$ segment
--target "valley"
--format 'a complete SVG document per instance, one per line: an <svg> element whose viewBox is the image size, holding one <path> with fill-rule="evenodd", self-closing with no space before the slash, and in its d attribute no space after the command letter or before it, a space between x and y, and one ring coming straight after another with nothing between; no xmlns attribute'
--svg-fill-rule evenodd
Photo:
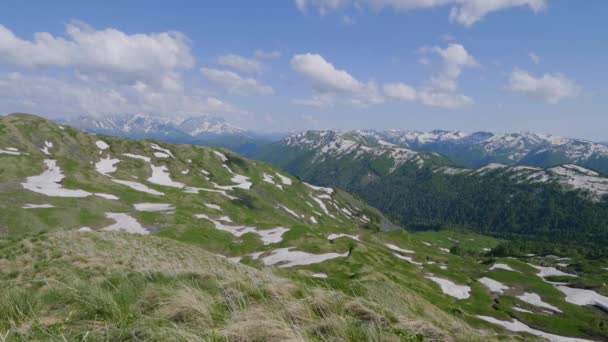
<svg viewBox="0 0 608 342"><path fill-rule="evenodd" d="M301 179L265 162L247 159L224 149L95 135L29 115L15 114L0 117L0 263L2 292L0 296L0 333L9 340L112 339L239 341L247 340L392 341L446 340L479 341L544 338L553 341L603 341L608 334L607 297L608 262L602 254L592 258L586 253L527 251L528 246L514 245L511 239L495 234L480 235L481 229L468 229L468 223L432 229L419 229L356 189L354 196L342 190L364 181L374 181L368 169L362 179L359 171L368 168L390 179L392 174L405 175L430 165L427 176L459 174L464 180L481 171L456 167L437 155L370 141L358 136L326 137L327 142L318 144L307 136L313 149L302 148L299 142L289 154L276 151L269 155L294 157L283 167ZM572 167L557 170L491 170L483 177L506 179L550 178L550 191L593 210L601 204L601 176ZM319 166L336 160L348 160L340 170L345 176L333 182L320 176L333 169ZM575 183L564 180L578 177Z"/></svg>

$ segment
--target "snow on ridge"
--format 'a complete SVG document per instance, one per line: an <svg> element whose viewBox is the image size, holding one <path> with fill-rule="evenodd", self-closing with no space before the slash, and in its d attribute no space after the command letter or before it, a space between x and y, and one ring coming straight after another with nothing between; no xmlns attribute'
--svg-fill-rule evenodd
<svg viewBox="0 0 608 342"><path fill-rule="evenodd" d="M359 239L359 235L351 235L342 233L336 234L337 233L332 233L326 238L330 241L333 241L339 238L343 238L344 237L352 239L357 241L361 241Z"/></svg>
<svg viewBox="0 0 608 342"><path fill-rule="evenodd" d="M280 178L281 182L285 185L292 185L293 183L293 181L289 178L278 173L275 173L276 176Z"/></svg>
<svg viewBox="0 0 608 342"><path fill-rule="evenodd" d="M228 159L225 154L222 153L218 151L214 150L213 149L213 153L217 156L219 157L222 162L226 162Z"/></svg>
<svg viewBox="0 0 608 342"><path fill-rule="evenodd" d="M400 252L403 253L411 254L415 253L415 251L401 248L393 244L385 243L384 245L390 249L394 251Z"/></svg>
<svg viewBox="0 0 608 342"><path fill-rule="evenodd" d="M151 144L150 147L155 150L163 153L166 155L171 156L169 157L175 158L175 157L170 150L163 148L156 144ZM156 153L155 154L156 156Z"/></svg>
<svg viewBox="0 0 608 342"><path fill-rule="evenodd" d="M123 153L123 155L131 158L143 160L149 163L151 162L151 158L135 154L127 153Z"/></svg>
<svg viewBox="0 0 608 342"><path fill-rule="evenodd" d="M489 270L492 270L501 269L515 272L519 272L515 270L514 270L510 265L502 263L495 263L494 265L489 268Z"/></svg>

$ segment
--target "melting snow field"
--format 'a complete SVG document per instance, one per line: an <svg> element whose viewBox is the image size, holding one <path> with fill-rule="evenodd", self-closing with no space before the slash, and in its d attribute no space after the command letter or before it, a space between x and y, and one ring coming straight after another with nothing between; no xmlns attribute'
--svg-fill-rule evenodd
<svg viewBox="0 0 608 342"><path fill-rule="evenodd" d="M142 192L161 196L165 194L163 193L158 191L150 188L143 184L137 182L115 179L111 180L115 182L129 187L134 190Z"/></svg>
<svg viewBox="0 0 608 342"><path fill-rule="evenodd" d="M527 264L533 267L539 271L538 276L543 278L551 276L564 276L577 277L577 275L575 275L563 272L559 270L554 267L550 267L538 266L531 264Z"/></svg>
<svg viewBox="0 0 608 342"><path fill-rule="evenodd" d="M255 227L237 226L227 225L211 218L205 214L196 214L195 217L201 219L205 219L210 221L214 224L216 229L228 232L237 237L241 237L243 235L247 233L253 233L259 235L261 240L265 245L282 241L282 235L290 229L282 227L278 227L271 229L263 230L259 230ZM228 217L223 217L225 222L226 221L232 222Z"/></svg>
<svg viewBox="0 0 608 342"><path fill-rule="evenodd" d="M170 187L179 188L183 188L185 185L182 183L173 181L170 177L167 167L163 165L159 166L150 165L152 169L152 174L147 180L151 183Z"/></svg>
<svg viewBox="0 0 608 342"><path fill-rule="evenodd" d="M509 266L509 265L501 263L497 263L492 266L491 266L489 270L492 270L501 269L516 272L518 272Z"/></svg>
<svg viewBox="0 0 608 342"><path fill-rule="evenodd" d="M44 163L47 169L40 175L36 176L27 177L25 182L21 184L25 189L48 196L59 197L87 197L92 194L83 190L64 189L60 183L65 178L57 164L56 160L46 159L45 158Z"/></svg>
<svg viewBox="0 0 608 342"><path fill-rule="evenodd" d="M358 241L360 241L358 235L354 236L355 235L344 234L342 233L338 234L332 233L326 238L330 241L332 241L336 239L345 237L348 238Z"/></svg>
<svg viewBox="0 0 608 342"><path fill-rule="evenodd" d="M487 322L494 324L499 325L503 327L507 330L515 332L526 332L536 336L542 337L552 342L592 342L592 341L584 339L566 337L552 334L531 328L520 321L514 320L512 322L499 320L495 318L487 316L477 315L477 317Z"/></svg>
<svg viewBox="0 0 608 342"><path fill-rule="evenodd" d="M385 246L394 251L400 252L403 253L407 253L411 254L415 253L414 251L406 249L401 248L395 245L387 243L385 243Z"/></svg>
<svg viewBox="0 0 608 342"><path fill-rule="evenodd" d="M56 206L49 204L26 204L21 208L26 209L30 209L47 208L53 208Z"/></svg>
<svg viewBox="0 0 608 342"><path fill-rule="evenodd" d="M529 293L527 292L522 295L518 296L517 297L517 298L531 305L539 307L544 308L558 312L562 311L558 308L554 306L543 301L539 295L534 293Z"/></svg>
<svg viewBox="0 0 608 342"><path fill-rule="evenodd" d="M477 280L484 285L492 292L503 294L504 291L509 289L509 287L493 279L485 277L481 278Z"/></svg>
<svg viewBox="0 0 608 342"><path fill-rule="evenodd" d="M414 259L413 258L408 256L404 256L400 254L396 253L393 253L394 256L402 260L404 260L415 265L421 266L424 264L414 261Z"/></svg>
<svg viewBox="0 0 608 342"><path fill-rule="evenodd" d="M99 140L98 139L95 143L97 147L101 150L104 150L109 148L109 146L106 142Z"/></svg>
<svg viewBox="0 0 608 342"><path fill-rule="evenodd" d="M175 158L171 151L167 149L162 148L156 144L152 144L150 145L152 149L159 151L166 156L163 156L160 158L169 157L169 156ZM157 152L154 152L155 156L156 156Z"/></svg>
<svg viewBox="0 0 608 342"><path fill-rule="evenodd" d="M267 266L281 264L277 267L286 268L297 266L314 264L323 262L327 260L348 256L348 251L344 253L335 253L313 254L301 251L292 251L293 247L283 248L274 250L269 256L262 258L262 262Z"/></svg>
<svg viewBox="0 0 608 342"><path fill-rule="evenodd" d="M53 143L48 141L45 141L45 145L44 147L40 149L44 154L49 155L50 155L49 149L53 147Z"/></svg>
<svg viewBox="0 0 608 342"><path fill-rule="evenodd" d="M117 169L114 165L121 161L118 159L113 159L109 157L108 157L104 159L100 159L100 161L95 164L96 171L106 176L116 171Z"/></svg>
<svg viewBox="0 0 608 342"><path fill-rule="evenodd" d="M18 155L22 155L21 154L17 149L12 147L9 147L5 149L0 148L0 154Z"/></svg>
<svg viewBox="0 0 608 342"><path fill-rule="evenodd" d="M135 203L134 206L135 210L140 211L153 212L157 212L174 211L175 207L173 205L164 203Z"/></svg>
<svg viewBox="0 0 608 342"><path fill-rule="evenodd" d="M221 207L215 204L205 203L203 204L208 208L216 210L221 210Z"/></svg>
<svg viewBox="0 0 608 342"><path fill-rule="evenodd" d="M448 295L458 299L466 299L470 297L470 292L471 290L469 286L456 284L449 280L433 276L425 276L425 278L429 279L438 284L443 292Z"/></svg>
<svg viewBox="0 0 608 342"><path fill-rule="evenodd" d="M588 305L594 305L599 307L608 312L608 297L599 294L593 291L589 290L574 288L569 287L560 285L556 285L556 288L566 295L565 301L579 306Z"/></svg>
<svg viewBox="0 0 608 342"><path fill-rule="evenodd" d="M116 223L101 229L101 230L106 231L122 231L135 234L140 234L144 235L149 234L149 231L140 225L138 221L134 218L127 214L121 213L106 213L106 218L112 219L116 221Z"/></svg>
<svg viewBox="0 0 608 342"><path fill-rule="evenodd" d="M275 174L281 181L284 185L292 185L292 180L289 178L282 175L278 173L275 173Z"/></svg>

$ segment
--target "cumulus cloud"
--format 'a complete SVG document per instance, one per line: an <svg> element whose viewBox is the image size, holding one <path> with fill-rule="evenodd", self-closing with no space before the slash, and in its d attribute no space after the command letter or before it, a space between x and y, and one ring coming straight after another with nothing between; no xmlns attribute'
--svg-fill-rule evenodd
<svg viewBox="0 0 608 342"><path fill-rule="evenodd" d="M384 93L387 97L398 101L407 102L416 102L427 106L436 107L447 109L456 109L472 105L474 102L471 98L464 95L447 92L443 92L430 89L424 89L418 90L404 83L388 83L383 86Z"/></svg>
<svg viewBox="0 0 608 342"><path fill-rule="evenodd" d="M436 46L430 49L442 58L443 64L442 71L433 77L431 81L434 85L440 89L452 91L456 90L457 86L457 81L462 72L463 68L468 67L473 67L478 66L478 64L474 57L460 44L452 43L445 48L441 48Z"/></svg>
<svg viewBox="0 0 608 342"><path fill-rule="evenodd" d="M231 71L207 68L201 68L201 73L211 81L218 84L228 91L232 93L245 96L256 95L270 95L275 92L271 86L263 84L252 78L243 77Z"/></svg>
<svg viewBox="0 0 608 342"><path fill-rule="evenodd" d="M546 74L540 77L534 77L525 70L515 69L511 74L507 88L512 91L524 93L533 98L541 100L549 104L555 104L566 98L576 96L580 90L580 86L560 73Z"/></svg>
<svg viewBox="0 0 608 342"><path fill-rule="evenodd" d="M257 60L249 58L234 54L228 54L217 57L216 62L221 65L235 69L242 72L251 73L260 73L263 69L263 64Z"/></svg>
<svg viewBox="0 0 608 342"><path fill-rule="evenodd" d="M112 28L97 30L83 23L73 22L66 25L66 37L61 37L45 32L35 33L32 40L21 39L4 26L0 25L0 63L26 68L47 67L74 68L83 78L93 78L123 84L134 84L138 82L146 82L172 91L181 87L180 71L190 68L194 65L195 60L191 53L188 40L184 35L178 32L167 32L144 34L128 34Z"/></svg>
<svg viewBox="0 0 608 342"><path fill-rule="evenodd" d="M398 11L406 11L431 8L443 6L452 6L449 17L450 22L454 22L466 26L471 26L486 16L491 13L516 7L526 7L535 12L543 10L546 6L548 0L295 0L295 5L300 11L305 12L310 8L315 8L321 15L325 15L331 12L353 8L360 8L363 4L372 10L377 11L388 8Z"/></svg>
<svg viewBox="0 0 608 342"><path fill-rule="evenodd" d="M159 115L171 115L194 116L204 114L231 114L238 115L243 112L235 106L210 96L201 90L196 88L183 92L169 92L153 88L142 82L138 82L133 85L122 85L118 86L105 83L85 81L66 77L50 77L14 72L10 73L0 73L0 111L5 113L18 111L56 117L62 117L78 115L104 116L120 113L145 113Z"/></svg>
<svg viewBox="0 0 608 342"><path fill-rule="evenodd" d="M294 103L321 106L332 104L339 97L335 95L342 95L347 97L347 102L356 105L364 106L369 104L380 103L384 101L378 90L378 86L373 82L364 83L358 80L344 70L338 69L319 54L306 53L293 56L290 63L292 68L298 73L310 82L316 94L311 100L295 100Z"/></svg>
<svg viewBox="0 0 608 342"><path fill-rule="evenodd" d="M401 82L385 84L382 88L385 96L394 100L406 102L416 102L427 106L436 107L447 109L456 109L472 105L475 102L470 97L456 93L459 78L464 68L477 66L478 64L474 57L460 44L452 43L443 48L437 46L422 48L419 52L426 53L434 53L440 56L442 60L442 68L438 73L431 77L425 86L418 89Z"/></svg>

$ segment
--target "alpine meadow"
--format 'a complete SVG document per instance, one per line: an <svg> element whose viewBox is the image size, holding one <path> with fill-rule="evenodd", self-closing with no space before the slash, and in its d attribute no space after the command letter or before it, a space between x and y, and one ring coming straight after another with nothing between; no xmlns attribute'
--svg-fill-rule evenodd
<svg viewBox="0 0 608 342"><path fill-rule="evenodd" d="M195 341L234 342L535 341L568 342L608 341L608 92L605 57L608 52L607 4L602 1L571 2L556 0L340 0L128 2L7 1L0 16L0 341Z"/></svg>

